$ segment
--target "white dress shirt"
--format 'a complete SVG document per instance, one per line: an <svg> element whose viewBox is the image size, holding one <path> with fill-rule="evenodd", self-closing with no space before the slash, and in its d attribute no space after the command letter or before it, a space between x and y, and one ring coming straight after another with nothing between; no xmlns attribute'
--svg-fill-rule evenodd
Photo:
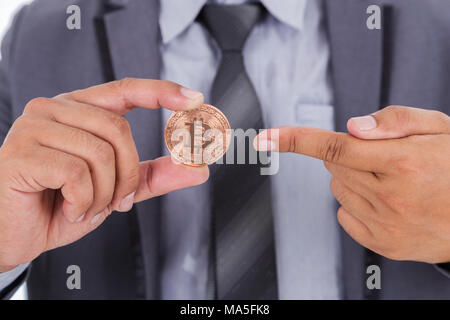
<svg viewBox="0 0 450 320"><path fill-rule="evenodd" d="M329 76L329 49L322 21L321 0L261 0L270 14L253 29L244 47L245 67L260 99L265 123L268 127L286 125L318 127L333 130L332 92ZM280 172L272 177L277 262L278 268L279 296L283 299L302 299L307 298L330 299L339 298L341 289L340 270L340 251L334 199L329 190L329 175L320 161L296 155L282 155L280 159ZM211 186L207 183L200 186L171 193L163 198L161 253L161 287L163 299L204 299L206 295L208 268L210 206L209 191ZM180 1L174 0L163 0L161 4L160 18L162 66L161 77L203 92L207 103L211 87L220 62L221 54L215 42L201 24L194 20L207 0ZM162 122L165 123L171 112L164 109ZM244 1L215 1L219 3L238 4Z"/></svg>

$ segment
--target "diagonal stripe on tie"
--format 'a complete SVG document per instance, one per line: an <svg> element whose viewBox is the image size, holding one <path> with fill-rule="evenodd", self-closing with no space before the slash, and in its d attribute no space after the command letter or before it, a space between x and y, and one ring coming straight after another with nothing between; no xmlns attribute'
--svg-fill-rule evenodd
<svg viewBox="0 0 450 320"><path fill-rule="evenodd" d="M211 281L215 290L214 297L220 299L278 299L270 181L268 177L260 174L261 164L249 164L226 164L212 166L212 211L213 271ZM217 42L222 51L222 60L213 84L211 95L212 103L228 117L232 128L251 129L257 130L263 128L262 111L256 93L246 72L242 54L242 49L249 34L264 13L264 8L258 4L230 5L207 4L201 11L199 19ZM244 141L235 139L233 148L235 160L237 151L241 146L237 143L244 143L247 154L252 145L251 138Z"/></svg>

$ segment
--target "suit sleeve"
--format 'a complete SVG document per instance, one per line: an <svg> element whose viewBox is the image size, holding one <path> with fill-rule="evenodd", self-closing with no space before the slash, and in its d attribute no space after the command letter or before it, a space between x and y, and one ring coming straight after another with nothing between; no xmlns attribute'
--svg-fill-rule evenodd
<svg viewBox="0 0 450 320"><path fill-rule="evenodd" d="M1 48L0 73L0 143L2 144L12 124L12 100L10 86L11 88L11 76L10 71L14 56L14 44L21 19L27 7L23 7L14 18L12 25L6 34L2 41ZM28 264L19 266L15 269L3 274L0 274L0 299L9 299L25 280L29 272Z"/></svg>
<svg viewBox="0 0 450 320"><path fill-rule="evenodd" d="M2 42L1 50L0 71L0 141L3 143L5 137L12 123L11 100L10 92L9 71L10 62L12 54L11 55L12 30L10 29L7 33Z"/></svg>
<svg viewBox="0 0 450 320"><path fill-rule="evenodd" d="M2 144L12 124L12 111L11 82L11 71L14 60L14 46L20 26L28 6L23 6L15 16L10 27L1 42L0 76L0 143Z"/></svg>

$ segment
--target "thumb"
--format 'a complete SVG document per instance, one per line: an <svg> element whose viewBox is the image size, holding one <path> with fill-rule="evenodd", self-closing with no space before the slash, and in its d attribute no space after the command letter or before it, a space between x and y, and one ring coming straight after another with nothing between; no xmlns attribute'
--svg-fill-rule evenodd
<svg viewBox="0 0 450 320"><path fill-rule="evenodd" d="M207 181L209 177L209 170L207 166L192 167L175 163L170 156L166 156L153 160L145 161L140 163L140 183L134 198L134 202L139 202L154 197L158 196L177 190L201 184Z"/></svg>
<svg viewBox="0 0 450 320"><path fill-rule="evenodd" d="M412 135L437 134L450 134L450 117L443 113L438 111L399 106L390 106L370 115L362 117L357 117L349 119L347 126L349 133L354 136L361 139L389 139L406 137Z"/></svg>

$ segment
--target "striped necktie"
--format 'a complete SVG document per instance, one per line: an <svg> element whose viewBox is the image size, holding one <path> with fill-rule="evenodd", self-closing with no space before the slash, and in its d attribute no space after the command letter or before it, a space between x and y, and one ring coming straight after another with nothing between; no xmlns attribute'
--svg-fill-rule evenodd
<svg viewBox="0 0 450 320"><path fill-rule="evenodd" d="M234 137L231 149L234 153L235 161L240 144L245 144L246 156L246 164L224 164L212 166L212 256L214 299L278 299L272 208L270 182L269 177L260 173L261 163L249 164L249 148L253 148L251 136L243 141ZM232 128L259 130L264 127L262 112L255 90L245 70L242 52L245 42L254 25L260 20L265 12L263 7L258 4L230 5L206 4L198 18L216 41L222 52L222 59L212 87L211 102L225 114L229 120Z"/></svg>

